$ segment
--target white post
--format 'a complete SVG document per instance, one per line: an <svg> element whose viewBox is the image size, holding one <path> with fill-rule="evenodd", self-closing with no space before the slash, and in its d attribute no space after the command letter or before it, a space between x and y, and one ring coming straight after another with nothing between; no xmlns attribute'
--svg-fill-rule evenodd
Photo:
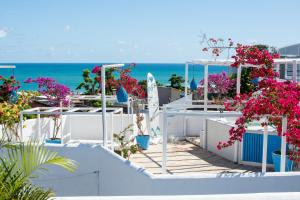
<svg viewBox="0 0 300 200"><path fill-rule="evenodd" d="M280 172L285 172L286 158L286 136L284 136L285 131L286 133L287 127L287 119L284 115L284 117L282 117L282 125L281 142L281 157L280 168Z"/></svg>
<svg viewBox="0 0 300 200"><path fill-rule="evenodd" d="M123 130L124 126L123 112L123 108L121 111L121 132Z"/></svg>
<svg viewBox="0 0 300 200"><path fill-rule="evenodd" d="M23 112L21 112L20 115L20 139L22 143L23 141Z"/></svg>
<svg viewBox="0 0 300 200"><path fill-rule="evenodd" d="M279 63L275 63L275 71L278 73L279 77L277 78L276 79L276 80L280 79L280 65Z"/></svg>
<svg viewBox="0 0 300 200"><path fill-rule="evenodd" d="M268 121L267 116L265 121L266 125L264 126L263 139L263 148L262 163L262 172L264 173L266 172L267 162L267 154L268 138Z"/></svg>
<svg viewBox="0 0 300 200"><path fill-rule="evenodd" d="M40 116L40 114L37 114L37 118L38 130L38 140L41 140L42 137L41 132L41 124L40 119L41 121ZM40 112L40 111L39 107L37 111Z"/></svg>
<svg viewBox="0 0 300 200"><path fill-rule="evenodd" d="M167 110L165 105L163 108L163 142L162 155L163 153L162 158L163 156L162 165L162 173L166 173L167 172L166 168L167 160L167 139L168 141L167 130L168 123L167 120Z"/></svg>
<svg viewBox="0 0 300 200"><path fill-rule="evenodd" d="M107 144L107 128L106 124L107 126L106 119L106 96L105 91L106 93L105 88L105 66L104 64L101 68L101 87L102 103L102 122L103 138L103 146L106 146Z"/></svg>
<svg viewBox="0 0 300 200"><path fill-rule="evenodd" d="M203 134L201 138L200 136L200 144L201 144L203 140L203 144L202 147L205 149L207 149L207 131L206 129L207 119L204 115L203 120Z"/></svg>
<svg viewBox="0 0 300 200"><path fill-rule="evenodd" d="M111 117L110 115L111 119L111 139L110 137L111 143L111 148L113 151L113 141L114 137L113 139L114 126L114 122L113 124L114 118L114 114L115 113L111 112Z"/></svg>
<svg viewBox="0 0 300 200"><path fill-rule="evenodd" d="M236 95L239 95L240 94L241 80L241 70L242 72L241 67L239 64L237 71L237 82L236 86L237 84L236 91Z"/></svg>
<svg viewBox="0 0 300 200"><path fill-rule="evenodd" d="M204 68L204 109L205 113L207 111L208 97L208 64L206 64Z"/></svg>
<svg viewBox="0 0 300 200"><path fill-rule="evenodd" d="M291 72L293 72L292 76L292 80L295 82L297 82L297 61L295 60L293 60L293 71Z"/></svg>
<svg viewBox="0 0 300 200"><path fill-rule="evenodd" d="M188 62L186 62L185 67L185 99L187 102L187 97L188 83Z"/></svg>

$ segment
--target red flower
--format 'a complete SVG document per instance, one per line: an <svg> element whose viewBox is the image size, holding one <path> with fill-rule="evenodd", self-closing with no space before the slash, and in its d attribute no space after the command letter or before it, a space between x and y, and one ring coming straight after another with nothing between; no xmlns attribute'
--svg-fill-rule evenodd
<svg viewBox="0 0 300 200"><path fill-rule="evenodd" d="M92 73L95 74L99 73L101 69L101 66L96 66L92 69Z"/></svg>

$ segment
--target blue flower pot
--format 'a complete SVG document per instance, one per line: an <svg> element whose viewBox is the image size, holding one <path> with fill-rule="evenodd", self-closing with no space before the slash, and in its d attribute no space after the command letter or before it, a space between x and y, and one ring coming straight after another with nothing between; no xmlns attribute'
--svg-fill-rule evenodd
<svg viewBox="0 0 300 200"><path fill-rule="evenodd" d="M197 84L194 78L193 78L190 84L190 87L191 91L195 91L197 88Z"/></svg>
<svg viewBox="0 0 300 200"><path fill-rule="evenodd" d="M281 156L279 151L276 151L272 152L272 158L274 166L275 173L276 172L280 172L280 168ZM285 171L293 171L294 163L292 160L291 161L287 155L286 157L286 162Z"/></svg>
<svg viewBox="0 0 300 200"><path fill-rule="evenodd" d="M128 100L128 94L123 86L121 86L117 92L117 98L118 102L123 103L127 102Z"/></svg>
<svg viewBox="0 0 300 200"><path fill-rule="evenodd" d="M57 138L55 139L46 139L46 143L55 144L61 144L61 139Z"/></svg>
<svg viewBox="0 0 300 200"><path fill-rule="evenodd" d="M141 149L146 150L149 148L150 140L150 136L148 135L138 135L137 134L136 139L137 144Z"/></svg>

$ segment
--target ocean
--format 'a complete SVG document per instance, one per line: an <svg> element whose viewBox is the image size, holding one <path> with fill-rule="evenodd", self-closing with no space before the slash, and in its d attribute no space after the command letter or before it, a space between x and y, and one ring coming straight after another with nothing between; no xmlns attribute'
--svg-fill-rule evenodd
<svg viewBox="0 0 300 200"><path fill-rule="evenodd" d="M29 84L23 83L27 78L48 77L53 77L56 81L69 87L73 90L77 87L82 80L82 72L84 69L88 69L92 70L94 66L101 65L100 63L0 63L0 65L15 65L17 69L0 69L0 75L7 77L13 75L20 81L22 90L35 90L37 89L35 84ZM165 85L171 84L168 81L171 75L175 73L184 77L185 67L185 63L137 63L135 67L132 72L132 76L138 80L145 80L148 72L152 73L155 79L159 82ZM204 67L200 65L189 65L189 81L194 77L197 83L203 78L204 71ZM228 72L228 67L224 66L209 66L209 74L220 73L223 71L226 73Z"/></svg>

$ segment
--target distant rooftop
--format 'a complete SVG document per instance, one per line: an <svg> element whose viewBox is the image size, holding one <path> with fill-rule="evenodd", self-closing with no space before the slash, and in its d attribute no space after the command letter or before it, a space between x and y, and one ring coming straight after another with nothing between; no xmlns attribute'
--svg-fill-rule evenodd
<svg viewBox="0 0 300 200"><path fill-rule="evenodd" d="M300 43L296 44L280 48L279 50L279 54L280 53L282 57L288 57L293 58L295 57L300 58Z"/></svg>

